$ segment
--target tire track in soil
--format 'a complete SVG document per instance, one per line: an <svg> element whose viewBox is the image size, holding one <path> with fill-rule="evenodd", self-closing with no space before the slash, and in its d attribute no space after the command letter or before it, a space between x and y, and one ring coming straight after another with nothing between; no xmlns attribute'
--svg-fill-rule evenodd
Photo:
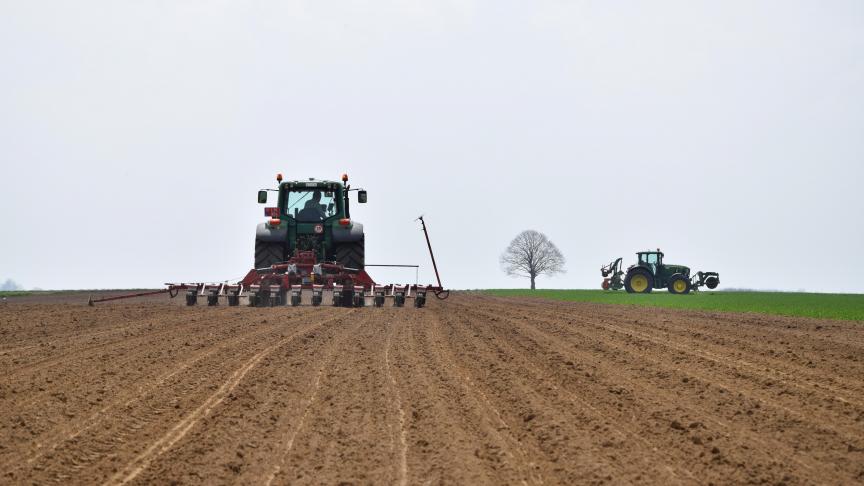
<svg viewBox="0 0 864 486"><path fill-rule="evenodd" d="M82 306L34 305L17 305L0 307L0 322L4 323L0 331L0 342L14 344L19 347L24 343L30 343L44 339L56 339L72 343L77 340L89 341L96 337L111 334L127 334L137 329L151 326L155 323L165 322L165 311L176 310L176 305L154 305L124 306L120 308L90 308ZM106 322L104 316L110 316L111 322Z"/></svg>
<svg viewBox="0 0 864 486"><path fill-rule="evenodd" d="M843 438L854 448L863 447L861 443L864 432L859 425L864 416L864 409L856 407L854 403L840 399L845 410L835 413L835 420L814 422L824 415L825 409L818 403L812 403L811 395L820 390L811 388L807 393L795 397L786 390L781 390L775 395L761 391L766 383L777 381L784 382L769 373L751 372L750 376L741 372L735 365L741 359L736 356L725 359L717 355L707 356L697 350L701 347L694 344L695 351L673 343L666 339L659 339L635 329L623 329L600 322L589 321L593 326L610 331L613 339L631 340L635 337L643 342L659 348L666 348L691 357L698 361L703 361L708 365L699 367L703 372L690 371L686 373L700 381L714 384L730 393L736 393L761 404L769 409L775 409L784 412L796 421L814 428L811 435L831 434ZM826 402L835 402L836 396L821 390ZM776 440L780 447L789 447L785 444L797 442L797 440ZM722 375L715 371L716 365L728 369L728 373ZM630 351L624 351L636 356L650 356L645 353L634 354ZM802 408L802 410L790 409L790 404ZM554 323L561 315L556 315L549 323ZM802 388L791 383L791 387ZM793 378L787 374L787 379Z"/></svg>
<svg viewBox="0 0 864 486"><path fill-rule="evenodd" d="M559 364L572 355L574 360L593 362L602 369L603 362L614 368L615 376L632 375L631 369L638 369L631 362L614 358L616 352L631 356L636 363L642 362L653 366L647 370L665 369L684 377L656 385L665 388L675 388L679 398L676 408L699 412L700 407L687 405L705 402L705 393L711 394L708 383L719 388L714 409L701 408L704 420L720 425L719 429L727 429L730 425L717 419L716 415L721 414L735 426L732 434L724 433L725 437L735 436L738 442L725 449L733 455L744 447L738 460L730 460L741 468L747 468L750 474L762 475L777 481L789 475L788 462L795 463L795 469L806 472L813 477L848 477L852 457L861 456L862 443L854 441L847 443L837 438L837 431L826 425L824 414L812 413L806 416L785 406L773 407L803 419L791 422L780 414L771 411L771 404L760 409L758 402L765 403L760 397L750 398L746 390L753 388L753 384L732 384L714 375L715 363L695 368L682 369L673 353L670 361L659 361L656 356L670 356L662 348L677 345L650 337L650 345L661 347L660 352L649 354L645 351L644 335L633 340L633 328L622 329L607 324L594 322L598 317L578 315L580 324L573 325L571 314L569 323L554 305L551 309L531 309L529 320L523 310L500 303L493 310L485 309L481 312L487 320L504 319L511 313L528 323L535 333L547 334L547 338L539 348L556 350L555 342L593 343L583 347L596 354L597 344L613 346L607 354L578 359L579 354L559 347ZM631 391L653 385L657 378L646 372L644 365L633 379L627 381ZM741 397L756 403L756 414L733 412L741 409L742 402L727 412L729 401L741 401ZM598 336L594 329L609 331L608 340ZM692 388L703 382L706 386L693 396ZM639 329L652 329L640 321ZM852 425L851 430L861 431L863 427ZM543 318L544 312L554 316L548 320ZM754 457L763 457L754 467ZM815 429L806 430L821 419ZM836 437L826 437L825 432ZM705 371L713 376L704 376ZM766 424L774 429L765 429Z"/></svg>
<svg viewBox="0 0 864 486"><path fill-rule="evenodd" d="M176 339L178 330L186 331L201 328L205 324L194 324L190 326L187 322L179 322L177 316L172 315L167 321L159 324L162 328L149 335L134 336L126 341L122 339L91 345L42 360L37 364L12 370L6 377L9 383L28 383L30 390L21 390L17 394L25 402L20 402L13 399L6 402L7 406L23 412L50 399L51 391L45 386L33 385L39 380L51 385L51 388L73 388L65 383L74 383L75 388L87 388L90 380L104 379L102 388L114 387L116 383L125 383L117 369L127 371L128 364L142 361L144 356L152 352L154 343L162 343L166 349L172 338ZM192 322L198 322L197 316L184 315L179 317ZM76 409L80 407L73 396L67 407ZM59 343L62 349L75 348L74 343ZM73 374L76 369L86 369L83 374ZM114 359L106 363L107 357L120 356L120 359ZM102 369L102 376L92 371ZM151 366L162 365L151 360ZM103 354L94 354L98 350L105 350ZM57 397L63 401L71 397ZM33 390L33 386L37 386L35 394Z"/></svg>
<svg viewBox="0 0 864 486"><path fill-rule="evenodd" d="M295 439L300 432L304 429L313 406L317 402L320 395L321 387L321 380L324 375L326 370L333 364L335 347L342 343L346 339L345 335L335 340L335 344L331 346L323 361L325 362L318 370L303 408L303 412L296 426L289 427L284 436L284 444L276 450L278 459L275 466L269 474L264 482L265 486L270 486L285 466L285 461L288 454L292 451ZM348 333L356 331L360 324L360 320L356 319L355 327ZM356 311L348 317L356 316Z"/></svg>
<svg viewBox="0 0 864 486"><path fill-rule="evenodd" d="M602 386L619 393L622 388L616 388L622 385L627 385L627 391L634 394L633 401L639 402L641 406L646 406L654 412L644 412L643 415L649 415L653 418L667 415L670 406L651 396L653 389L640 384L639 381L652 381L644 377L640 380L633 380L626 377L627 372L625 368L629 361L613 358L609 355L595 356L585 359L584 355L559 345L553 340L547 338L544 343L539 343L526 335L512 340L519 343L528 342L546 351L547 356L551 354L555 356L559 365L569 359L578 362L592 362L596 363L594 376L615 376L614 381L604 382ZM684 396L678 395L679 399L675 406L676 410L689 412L699 422L693 422L688 419L691 425L698 424L696 432L703 435L713 433L703 422L710 422L715 424L726 439L732 437L728 431L729 424L723 422L710 415L714 413L704 408L684 405L690 401L683 401ZM737 438L753 442L765 446L764 450L771 450L775 447L786 450L793 454L795 453L788 444L776 441L770 444L749 432L733 431ZM805 463L790 455L789 457L801 467L810 470L818 466L818 462L812 461ZM658 368L662 368L665 364L660 361L648 359L640 357ZM482 314L493 323L496 318L506 320L499 314ZM532 347L525 347L526 351L529 355L540 356ZM665 446L672 449L681 448L680 444L671 443ZM775 459L771 457L761 462L770 465ZM723 447L723 450L735 452L735 447ZM680 416L676 415L666 421L673 422L676 418L683 420ZM553 369L550 359L550 364L540 365L549 369ZM699 440L697 445L701 445L701 438L695 439L700 435L693 435L693 439ZM749 462L752 462L752 452L747 454ZM615 362L607 366L603 366L606 361ZM563 389L569 388L566 384L562 384ZM685 442L691 438L684 436ZM636 394L635 391L642 391L642 394ZM579 389L584 389L584 385L580 385ZM632 421L636 422L635 414ZM695 399L691 402L700 402ZM738 462L739 466L744 463Z"/></svg>
<svg viewBox="0 0 864 486"><path fill-rule="evenodd" d="M10 367L10 372L19 373L26 371L33 372L55 367L59 363L63 363L73 357L87 354L116 345L134 345L140 342L142 347L159 338L176 332L176 327L188 321L189 316L181 314L172 316L166 320L155 317L150 320L135 323L135 329L121 328L73 335L71 341L62 343L64 348L73 350L56 353L50 353L50 356L27 363L22 364L17 367ZM76 341L93 341L99 336L106 334L115 334L121 332L125 335L107 341L80 346L76 345ZM154 332L149 329L144 329L145 326L151 326L156 324L164 328ZM138 335L128 333L141 332Z"/></svg>
<svg viewBox="0 0 864 486"><path fill-rule="evenodd" d="M285 466L284 457L291 452L295 438L304 428L312 406L318 398L320 387L321 378L326 368L322 367L317 375L302 415L297 425L291 430L289 435L286 436L284 448L280 448L279 453L279 462L269 475L264 483L266 486L270 486Z"/></svg>
<svg viewBox="0 0 864 486"><path fill-rule="evenodd" d="M441 329L441 321L436 312L432 317L432 324L429 328L432 337L436 342L436 347L444 358L442 369L452 370L465 392L472 395L473 400L477 403L479 407L485 410L482 414L499 424L500 429L492 429L501 442L506 444L518 454L520 461L526 465L522 467L523 471L521 475L520 482L524 484L544 484L543 476L522 443L510 432L514 428L505 421L500 412L464 369L458 365L454 355L454 351L446 345ZM508 451L508 455L513 458L514 454Z"/></svg>
<svg viewBox="0 0 864 486"><path fill-rule="evenodd" d="M432 326L437 320L436 315L426 309L393 311L381 317L390 332L383 339L390 338L390 353L391 375L395 378L405 419L407 474L408 484L514 484L541 483L531 480L533 464L520 454L520 445L507 430L500 416L496 420L494 406L491 410L477 398L478 393L467 385L450 362L442 359L445 351L440 341L432 339ZM396 431L394 425L392 455L398 457ZM400 415L396 409L394 416Z"/></svg>
<svg viewBox="0 0 864 486"><path fill-rule="evenodd" d="M284 483L290 475L298 437L307 431L310 417L323 400L320 396L327 392L325 378L332 374L330 364L345 352L341 343L351 336L361 324L355 310L322 308L313 312L314 326L303 331L301 335L270 354L245 378L218 408L172 448L170 452L159 457L133 482L146 485L153 482L263 484L270 480L275 484ZM291 441L291 448L287 447L286 438Z"/></svg>
<svg viewBox="0 0 864 486"><path fill-rule="evenodd" d="M132 393L116 396L114 400L82 421L77 424L69 430L46 441L41 441L36 453L26 458L26 465L31 464L46 454L52 452L63 443L72 440L96 426L109 417L108 412L116 408L127 408L134 402L151 393L177 374L181 373L196 363L211 356L216 353L242 341L256 338L273 331L274 327L272 326L251 334L237 336L219 342L214 346L204 351L200 351L190 358L178 364L171 370L157 377L152 381L136 387ZM8 462L0 468L5 468L9 466Z"/></svg>
<svg viewBox="0 0 864 486"><path fill-rule="evenodd" d="M690 354L726 366L731 362L738 363L755 375L768 379L781 380L790 380L790 386L822 394L829 392L841 395L845 390L839 390L832 385L825 383L826 378L839 381L845 378L861 376L855 363L847 363L856 367L854 371L842 376L826 376L804 366L800 366L784 372L780 367L794 366L794 363L771 358L760 357L757 352L749 352L747 360L741 357L741 350L760 346L760 340L756 339L748 341L732 338L725 334L720 334L721 329L713 329L718 339L737 343L733 348L726 342L723 347L697 338L693 330L687 331L683 325L679 325L683 329L676 331L677 335L687 342L688 346L673 345L668 338L661 340L642 333L640 337L657 345L671 347L680 352ZM641 332L630 327L620 328L595 317L582 317L580 321L630 337ZM567 315L553 309L540 310L554 320L562 319L567 321ZM864 404L854 399L828 395L843 402L863 406ZM864 380L852 380L845 383L844 387L864 387ZM795 379L803 375L807 377L803 385ZM697 333L709 340L713 336ZM714 352L704 351L698 350L712 348Z"/></svg>
<svg viewBox="0 0 864 486"><path fill-rule="evenodd" d="M659 332L667 332L698 347L709 347L720 353L727 353L729 359L740 359L740 349L748 349L748 359L755 361L752 366L760 366L793 377L801 375L811 377L807 384L832 387L831 382L839 382L842 390L860 394L864 388L864 360L857 359L855 355L864 356L864 345L858 344L844 330L857 327L855 323L816 321L812 323L792 325L787 317L762 315L733 317L712 315L710 321L671 319L661 314L649 314L644 322L651 325ZM848 373L840 374L834 373L828 374L816 368L816 364L800 363L804 361L801 355L816 356L815 351L828 354L823 346L829 344L845 353L840 359ZM601 306L602 313L581 313L579 322L589 322L595 325L609 326L608 318L612 323L623 324L632 323L632 319ZM563 320L572 320L572 314L567 314L568 303L556 302L551 305L526 299L523 310L536 310ZM820 335L833 329L839 331L839 335L848 340L834 339ZM787 355L780 359L776 350L777 344L787 347ZM794 344L800 354L793 354L793 339L797 339ZM742 321L745 317L753 319L757 324ZM730 328L735 331L746 330L737 335L729 332ZM798 327L810 326L810 331L802 331ZM772 331L773 336L766 335L766 331ZM682 318L690 314L682 312ZM779 368L790 370L785 372Z"/></svg>
<svg viewBox="0 0 864 486"><path fill-rule="evenodd" d="M148 446L145 450L104 484L117 485L126 484L133 480L147 468L153 460L170 449L204 418L223 402L230 392L236 388L248 373L260 363L262 359L277 349L309 331L323 326L332 321L339 319L338 315L327 320L319 322L287 336L258 352L244 362L242 366L234 371L221 386L193 411L171 427L167 432Z"/></svg>
<svg viewBox="0 0 864 486"><path fill-rule="evenodd" d="M517 411L515 415L530 418L530 423L537 423L537 428L528 428L546 456L555 457L557 449L570 445L549 436L546 426L558 435L576 423L594 424L592 428L573 431L566 436L570 437L583 435L595 436L590 446L592 455L599 459L596 468L577 472L575 477L568 477L561 482L607 481L614 477L639 482L646 471L651 471L655 477L664 477L664 482L685 483L699 482L689 469L689 461L684 461L647 439L651 435L628 427L629 421L619 420L621 411L604 407L605 393L583 388L581 395L572 393L562 387L555 374L544 371L529 358L507 343L510 337L497 335L467 317L473 310L455 303L462 312L454 312L457 322L450 327L463 335L452 342L470 342L473 334L474 347L481 346L488 351L481 353L463 353L473 357L494 356L498 358L485 365L495 373L513 379L507 381L507 392L515 387L518 381L524 380L523 401L533 393L542 398L542 402L526 405L527 410ZM639 464L624 464L618 460L618 452ZM582 413L580 417L562 421L561 417L568 417L575 412ZM498 390L498 399L507 402L505 391ZM531 373L532 379L526 380L525 371ZM559 473L574 473L563 468ZM612 440L604 433L610 434L617 439ZM546 424L546 416L551 423Z"/></svg>
<svg viewBox="0 0 864 486"><path fill-rule="evenodd" d="M663 331L674 333L677 341L684 341L688 346L677 346L676 351L698 353L689 349L713 349L714 353L703 351L702 358L725 364L730 360L758 375L779 380L788 380L791 386L821 393L825 393L824 387L835 394L838 400L856 405L860 407L864 404L856 399L842 396L845 392L858 393L864 392L864 380L854 378L864 372L864 366L858 366L850 375L827 376L812 369L806 365L800 365L791 361L762 356L756 352L751 352L746 360L739 355L721 356L724 352L728 353L733 349L737 350L751 348L761 349L763 353L776 354L773 349L767 347L755 336L748 340L738 338L725 334L717 335L697 333L683 324L673 324L678 321L669 320L664 323ZM558 306L539 311L558 320L567 317L556 310ZM588 322L610 329L604 321L593 318ZM841 388L836 387L829 382L836 381L841 383ZM722 345L713 343L712 338L721 341ZM763 372L763 370L771 370L776 376ZM810 377L802 382L796 381L799 378ZM626 332L638 333L637 331L627 328ZM855 352L864 352L864 349L856 349ZM712 331L717 332L716 328Z"/></svg>
<svg viewBox="0 0 864 486"><path fill-rule="evenodd" d="M385 358L385 374L390 385L390 392L393 396L393 402L398 413L399 445L399 450L398 485L403 486L407 485L408 475L408 468L407 461L408 447L406 435L406 423L405 410L402 404L402 400L398 385L391 370L390 350L392 341L393 325L392 320L389 324L390 329L387 335L384 354Z"/></svg>
<svg viewBox="0 0 864 486"><path fill-rule="evenodd" d="M199 343L201 347L191 359L175 363L167 362L158 364L167 368L165 373L152 379L146 375L135 377L124 377L122 382L125 387L117 390L112 400L88 415L81 412L82 408L75 405L76 398L71 396L70 405L76 412L72 420L43 434L33 436L29 445L20 444L13 450L19 454L7 458L1 467L8 471L16 471L23 467L28 467L45 454L53 452L62 443L73 439L111 416L105 413L117 407L128 407L131 403L194 363L218 351L228 342L236 342L248 338L241 328L234 328L232 324L243 320L241 316L234 316L220 326L225 329L242 333L215 343L217 345L205 348L203 343ZM7 404L20 414L27 411L29 406L38 406L44 409L44 400L36 396L26 404ZM140 355L134 355L119 362L113 362L109 365L115 369L123 369L123 364L142 360ZM116 388L118 380L101 382L94 386L105 389ZM80 380L74 374L69 380L75 380L75 388L88 388L88 383ZM187 335L179 334L176 339L188 343L196 341ZM87 416L82 420L74 420L81 415ZM184 358L184 354L178 353L177 357ZM167 346L167 342L163 341L162 347ZM22 378L12 375L17 381ZM55 378L61 387L63 383ZM92 375L94 370L86 370ZM42 420L51 420L50 416ZM118 373L117 378L124 376Z"/></svg>
<svg viewBox="0 0 864 486"><path fill-rule="evenodd" d="M392 360L394 349L386 356L386 345L389 329L388 322L394 317L394 309L359 309L356 317L361 325L334 348L338 357L320 382L319 402L311 410L302 429L295 438L292 451L284 456L285 466L274 482L289 484L394 484L401 481L398 410L394 403L391 383L387 375L387 359L391 357L391 366L400 366ZM406 415L406 427L410 424Z"/></svg>
<svg viewBox="0 0 864 486"><path fill-rule="evenodd" d="M106 480L112 468L115 472L120 466L116 464L126 455L140 453L150 435L158 434L171 425L171 416L177 416L178 421L189 410L197 406L196 395L209 394L219 386L212 381L220 377L220 370L225 370L225 375L230 374L230 367L246 356L253 355L268 343L268 334L274 334L278 338L284 325L303 318L303 314L292 316L287 320L279 320L278 310L272 309L254 315L254 323L239 323L239 327L224 325L228 330L239 333L238 347L228 346L189 368L183 373L175 374L158 393L127 401L128 406L104 417L104 424L90 430L87 434L76 437L54 453L48 454L28 471L30 477L40 477L46 480L67 482L72 476L89 483ZM193 340L188 331L177 336L181 341L186 339ZM195 330L196 334L213 334L208 328ZM263 331L263 343L251 338ZM276 322L261 327L259 322L266 324L268 319ZM216 332L224 328L217 327Z"/></svg>

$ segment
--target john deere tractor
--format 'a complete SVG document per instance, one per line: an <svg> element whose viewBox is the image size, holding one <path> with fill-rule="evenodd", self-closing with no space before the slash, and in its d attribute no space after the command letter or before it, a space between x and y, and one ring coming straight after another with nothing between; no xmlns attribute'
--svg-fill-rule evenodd
<svg viewBox="0 0 864 486"><path fill-rule="evenodd" d="M278 189L262 190L258 192L258 203L267 204L269 192L278 192L277 206L265 207L265 216L270 220L257 226L255 242L255 269L267 268L274 264L287 261L299 252L314 252L317 262L336 262L351 269L364 270L364 238L363 225L350 218L349 192L357 191L358 203L367 203L366 190L349 188L347 175L343 175L341 182L310 179L306 181L292 181L282 182L282 174L277 174Z"/></svg>
<svg viewBox="0 0 864 486"><path fill-rule="evenodd" d="M691 277L689 267L681 265L665 264L663 260L664 255L659 249L655 251L637 252L637 264L629 266L626 272L622 271L622 258L617 259L611 263L600 268L604 280L601 287L605 290L619 290L623 287L629 293L649 293L654 289L666 288L672 294L686 294L703 286L714 290L719 284L719 274L715 272L698 272Z"/></svg>

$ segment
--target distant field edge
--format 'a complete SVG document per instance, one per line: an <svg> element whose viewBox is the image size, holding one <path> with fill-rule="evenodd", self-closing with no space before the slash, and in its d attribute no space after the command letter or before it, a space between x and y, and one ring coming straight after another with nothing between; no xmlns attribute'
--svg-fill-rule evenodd
<svg viewBox="0 0 864 486"><path fill-rule="evenodd" d="M754 292L736 291L708 292L704 291L687 295L674 295L659 291L648 294L628 294L622 291L584 290L561 290L487 289L480 292L503 297L532 297L566 301L648 306L681 309L709 310L728 312L750 312L785 316L864 321L864 294L842 294L783 292Z"/></svg>
<svg viewBox="0 0 864 486"><path fill-rule="evenodd" d="M38 292L38 291L15 290L13 291L0 291L0 297L12 297L32 295Z"/></svg>

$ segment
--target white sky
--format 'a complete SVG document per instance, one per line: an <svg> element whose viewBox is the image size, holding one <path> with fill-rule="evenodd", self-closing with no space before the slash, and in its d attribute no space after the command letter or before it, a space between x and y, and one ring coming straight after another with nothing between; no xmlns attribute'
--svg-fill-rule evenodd
<svg viewBox="0 0 864 486"><path fill-rule="evenodd" d="M445 285L460 289L526 286L501 272L497 257L516 233L529 228L545 232L568 257L567 274L538 280L539 287L598 288L600 265L622 255L631 264L636 250L661 247L670 262L721 273L721 287L864 292L864 1L478 2L371 1L367 2L67 1L0 0L0 281L10 277L29 288L154 287L168 281L240 277L251 267L255 225L265 219L255 191L275 185L274 174L335 179L346 170L355 185L369 189L369 205L354 205L354 217L366 225L367 263L421 263L421 281L433 278L416 217L425 212ZM378 273L378 281L413 280L413 273Z"/></svg>

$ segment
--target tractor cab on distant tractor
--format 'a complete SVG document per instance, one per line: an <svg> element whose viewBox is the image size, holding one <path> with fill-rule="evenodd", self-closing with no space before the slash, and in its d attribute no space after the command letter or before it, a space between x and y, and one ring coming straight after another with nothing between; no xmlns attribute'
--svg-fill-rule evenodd
<svg viewBox="0 0 864 486"><path fill-rule="evenodd" d="M618 258L607 265L601 267L601 273L604 278L602 285L603 290L619 290L623 288L629 293L649 293L654 289L666 288L672 294L686 294L703 286L714 290L719 284L719 274L715 272L698 272L691 277L689 267L681 265L667 264L663 262L664 254L658 248L657 251L649 251L637 252L637 263L630 266L625 273L622 269L622 258Z"/></svg>

